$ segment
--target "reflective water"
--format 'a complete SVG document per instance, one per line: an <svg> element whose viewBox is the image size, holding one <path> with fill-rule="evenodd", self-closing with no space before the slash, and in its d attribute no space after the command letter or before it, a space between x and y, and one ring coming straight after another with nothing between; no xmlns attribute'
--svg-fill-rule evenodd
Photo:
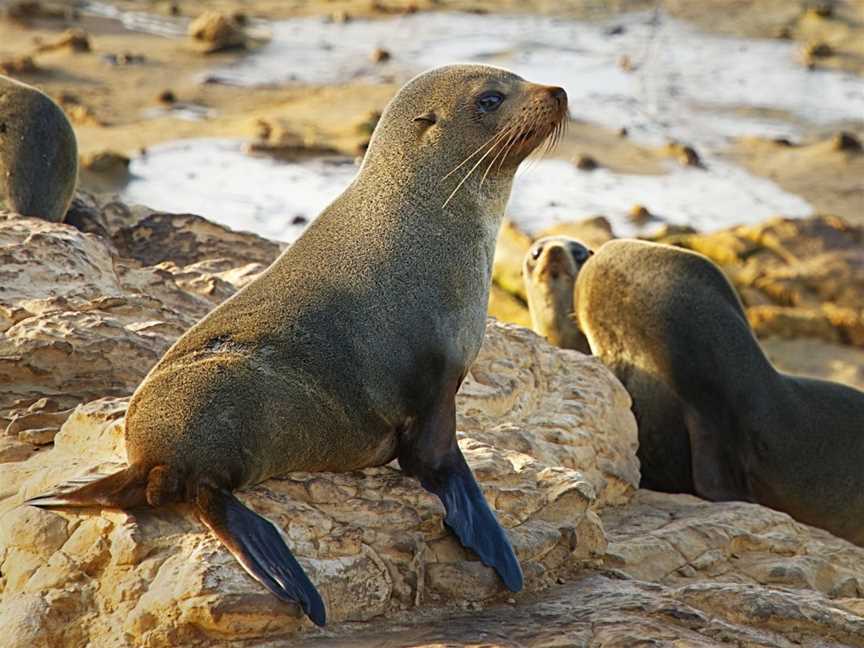
<svg viewBox="0 0 864 648"><path fill-rule="evenodd" d="M348 185L358 169L350 160L337 158L288 163L244 154L240 141L203 139L178 141L149 148L147 155L133 160L131 167L133 179L123 192L124 199L160 209L198 213L236 229L252 231L270 238L291 242L304 228L296 219L311 220ZM617 174L603 168L587 173L562 160L541 160L517 174L508 211L512 218L525 229L536 230L560 220L571 220L594 214L606 214L619 236L636 232L625 215L634 203L643 203L667 222L710 228L729 223L756 222L772 215L802 216L811 212L809 205L798 197L785 192L769 181L753 177L735 166L715 162L709 170L671 167L669 174L658 176Z"/></svg>
<svg viewBox="0 0 864 648"><path fill-rule="evenodd" d="M643 204L666 221L707 229L760 220L770 215L805 216L812 211L806 202L724 160L718 154L733 136L751 135L797 137L808 128L864 118L864 79L838 72L809 71L796 62L793 43L709 35L660 13L628 14L606 22L584 22L540 16L500 16L447 13L423 13L377 21L330 22L316 17L271 23L272 42L230 64L207 72L207 79L248 86L292 83L320 84L383 80L399 82L428 67L459 61L475 61L506 66L534 81L564 85L569 95L572 116L615 128L626 127L633 139L654 144L676 138L698 148L707 169L682 168L671 162L664 176L621 175L602 168L589 173L580 172L567 162L551 160L538 163L517 177L509 210L516 221L528 229L538 229L555 221L602 214L610 218L618 234L634 233L625 213L635 203ZM167 209L197 211L233 226L288 241L303 228L293 223L298 217L310 219L348 184L356 169L352 164L321 160L291 164L244 156L238 142L197 140L152 147L147 156L133 161L134 178L124 196ZM118 16L132 27L169 34L172 29L141 16ZM385 64L373 64L367 56L374 47L385 47L393 57Z"/></svg>

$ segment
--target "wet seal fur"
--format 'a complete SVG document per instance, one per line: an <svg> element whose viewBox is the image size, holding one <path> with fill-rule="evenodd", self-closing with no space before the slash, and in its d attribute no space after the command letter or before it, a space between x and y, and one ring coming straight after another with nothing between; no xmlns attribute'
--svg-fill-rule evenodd
<svg viewBox="0 0 864 648"><path fill-rule="evenodd" d="M524 258L522 272L533 330L555 346L590 353L588 342L575 321L574 294L576 277L582 266L594 252L577 240L563 236L551 236L540 239L532 244Z"/></svg>
<svg viewBox="0 0 864 648"><path fill-rule="evenodd" d="M48 96L37 89L0 75L0 197L5 201L7 208L23 216L35 217L54 222L62 222L74 193L78 175L78 154L75 134L62 109Z"/></svg>
<svg viewBox="0 0 864 648"><path fill-rule="evenodd" d="M522 589L523 575L509 540L487 504L455 440L455 395L482 343L497 234L517 166L536 146L558 135L566 117L566 94L561 88L533 85L505 70L486 66L458 65L436 69L414 78L391 101L377 126L361 168L353 182L262 275L202 319L170 348L132 396L125 427L129 468L68 492L58 491L28 501L36 506L157 506L178 501L195 502L199 516L249 572L280 599L297 602L316 625L325 623L324 602L293 556L275 525L244 506L231 492L290 471L348 471L385 464L397 457L402 469L443 501L446 526L514 591Z"/></svg>
<svg viewBox="0 0 864 648"><path fill-rule="evenodd" d="M765 505L863 546L864 540L864 392L842 384L784 374L775 369L760 348L735 291L719 267L700 254L665 245L632 240L614 240L601 246L579 273L576 283L577 320L594 354L610 367L631 394L638 424L643 487L662 491L692 493L710 500L745 500Z"/></svg>

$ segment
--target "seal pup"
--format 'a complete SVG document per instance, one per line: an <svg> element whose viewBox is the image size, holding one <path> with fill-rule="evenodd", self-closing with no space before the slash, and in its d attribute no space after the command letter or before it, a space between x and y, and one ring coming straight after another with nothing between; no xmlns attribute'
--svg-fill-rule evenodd
<svg viewBox="0 0 864 648"><path fill-rule="evenodd" d="M376 127L358 175L349 186L264 273L193 326L166 353L133 394L125 422L128 468L67 493L56 492L29 501L36 506L157 506L178 501L194 502L199 516L250 573L279 598L297 602L315 624L325 623L322 599L289 550L278 528L242 504L231 492L290 471L348 471L385 464L397 457L403 470L440 498L446 511L444 522L464 545L495 569L509 590L520 591L524 577L509 541L485 500L455 440L455 395L482 343L497 234L517 166L535 147L559 134L567 113L566 93L560 88L532 84L505 70L480 65L457 65L434 69L411 80L390 102Z"/></svg>
<svg viewBox="0 0 864 648"><path fill-rule="evenodd" d="M56 222L63 220L73 195L78 175L78 154L75 134L63 111L52 99L38 89L0 75L0 190L8 208L23 216L35 217Z"/></svg>
<svg viewBox="0 0 864 648"><path fill-rule="evenodd" d="M532 244L525 256L522 271L533 330L555 346L590 353L588 342L575 321L574 294L576 277L582 266L594 252L577 240L563 236L551 236L540 239Z"/></svg>
<svg viewBox="0 0 864 648"><path fill-rule="evenodd" d="M861 545L864 540L864 392L841 384L780 373L766 358L750 327L739 297L721 270L703 255L666 245L632 240L615 240L602 245L578 274L576 285L577 320L595 355L611 368L630 393L639 428L639 457L642 464L642 487L671 492L689 492L710 500L742 500L754 502L788 513L794 518Z"/></svg>

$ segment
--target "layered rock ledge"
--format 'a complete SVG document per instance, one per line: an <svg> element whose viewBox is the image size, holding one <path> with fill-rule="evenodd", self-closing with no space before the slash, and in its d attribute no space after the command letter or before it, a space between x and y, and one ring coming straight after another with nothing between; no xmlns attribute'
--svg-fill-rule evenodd
<svg viewBox="0 0 864 648"><path fill-rule="evenodd" d="M0 217L0 417L0 615L4 646L285 645L417 645L450 642L502 645L726 645L783 646L864 645L864 550L762 507L742 503L710 504L694 498L637 491L636 428L625 390L599 362L576 352L554 349L527 330L489 320L485 344L458 397L459 441L487 496L511 536L526 574L526 592L513 596L443 528L439 501L392 465L346 474L289 474L239 494L251 506L279 524L327 602L330 626L320 631L253 581L186 507L133 511L43 511L19 503L71 477L117 469L125 459L121 427L129 394L168 345L193 322L260 272L279 252L279 246L250 234L233 232L197 216L165 214L82 196L77 204L77 228L7 215Z"/></svg>

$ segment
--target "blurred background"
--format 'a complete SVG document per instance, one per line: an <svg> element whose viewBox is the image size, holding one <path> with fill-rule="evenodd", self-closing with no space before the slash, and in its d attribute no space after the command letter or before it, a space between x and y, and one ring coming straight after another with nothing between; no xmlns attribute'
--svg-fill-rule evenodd
<svg viewBox="0 0 864 648"><path fill-rule="evenodd" d="M83 188L119 191L125 199L168 210L195 212L237 228L289 242L347 184L382 107L404 80L427 68L459 60L506 66L532 81L565 86L573 122L562 147L521 171L509 209L514 222L527 231L586 216L605 215L617 235L631 234L669 223L705 229L759 221L776 213L794 217L826 211L855 220L864 219L861 193L864 163L835 154L841 131L860 136L864 112L864 2L818 0L600 1L336 0L280 2L273 0L66 2L19 0L4 3L6 19L0 28L0 64L5 73L45 89L62 103L74 121L86 167Z"/></svg>
<svg viewBox="0 0 864 648"><path fill-rule="evenodd" d="M570 124L559 148L522 166L516 181L498 251L490 312L507 321L528 323L519 266L533 237L563 231L596 246L612 236L643 236L696 248L721 264L740 291L752 322L774 360L788 368L864 385L864 253L860 248L864 215L864 0L286 0L132 0L109 2L14 0L0 3L0 71L45 90L63 106L75 126L82 158L81 189L168 211L192 213L288 244L352 179L382 109L402 83L425 68L466 60L504 66L533 81L564 86L570 98Z"/></svg>

